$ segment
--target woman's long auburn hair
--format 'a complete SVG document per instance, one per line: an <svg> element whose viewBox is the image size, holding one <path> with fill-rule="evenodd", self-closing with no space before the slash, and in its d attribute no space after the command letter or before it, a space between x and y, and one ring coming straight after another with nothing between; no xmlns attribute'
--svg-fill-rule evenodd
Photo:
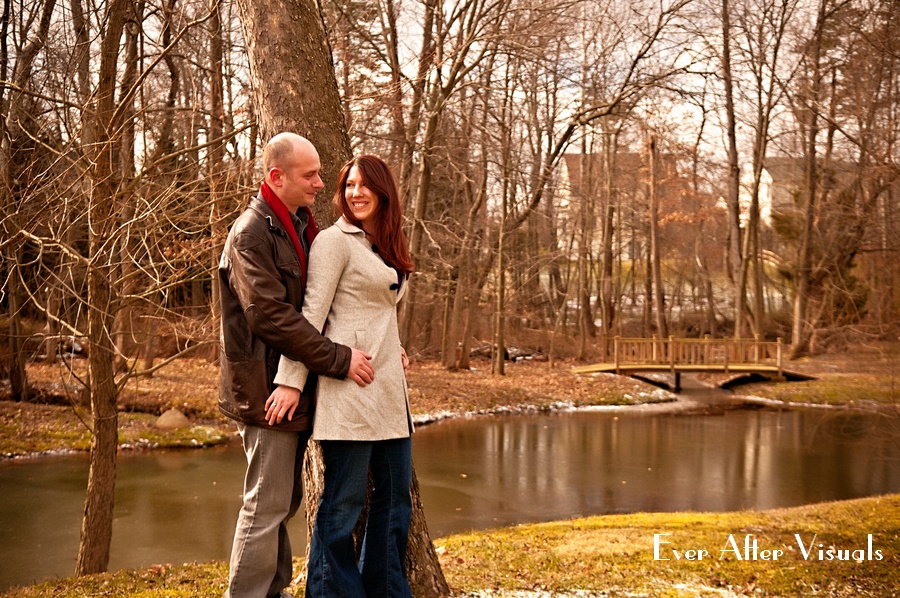
<svg viewBox="0 0 900 598"><path fill-rule="evenodd" d="M336 191L333 200L337 212L352 224L362 228L362 223L354 217L346 200L346 184L351 168L356 167L364 185L374 193L379 200L374 220L374 230L367 231L372 237L378 253L388 265L408 276L414 269L409 253L407 240L402 227L402 211L398 187L392 172L388 166L380 157L369 154L355 157L346 163L340 172Z"/></svg>

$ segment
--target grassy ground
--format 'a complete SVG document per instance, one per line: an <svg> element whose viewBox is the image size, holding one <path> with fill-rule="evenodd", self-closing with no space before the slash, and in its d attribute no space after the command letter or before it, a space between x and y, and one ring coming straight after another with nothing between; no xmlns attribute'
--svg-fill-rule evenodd
<svg viewBox="0 0 900 598"><path fill-rule="evenodd" d="M456 596L526 596L683 597L709 596L850 597L900 597L900 496L895 495L761 512L615 515L530 525L453 536L435 541L444 572ZM128 571L50 582L1 594L5 598L71 598L85 596L131 596L137 598L185 597L208 598L222 596L227 570L225 563L162 565L139 571ZM683 555L690 549L707 551L701 560L676 559L674 550ZM829 550L836 556L838 549L851 560L828 560ZM659 559L655 559L654 537L658 538ZM302 596L302 585L292 589ZM295 558L297 570L303 564Z"/></svg>

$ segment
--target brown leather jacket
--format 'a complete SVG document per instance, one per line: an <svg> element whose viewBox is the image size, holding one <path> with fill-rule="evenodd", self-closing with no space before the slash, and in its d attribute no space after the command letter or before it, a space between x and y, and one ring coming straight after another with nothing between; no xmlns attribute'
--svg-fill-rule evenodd
<svg viewBox="0 0 900 598"><path fill-rule="evenodd" d="M321 334L301 314L304 291L299 260L295 248L274 212L260 197L256 197L236 221L228 235L218 268L221 309L220 349L221 353L219 407L223 414L242 423L288 431L311 430L316 376L310 376L292 419L270 427L265 420L265 403L274 388L273 382L281 354L304 363L312 373L338 378L346 378L350 366L351 348L335 343Z"/></svg>

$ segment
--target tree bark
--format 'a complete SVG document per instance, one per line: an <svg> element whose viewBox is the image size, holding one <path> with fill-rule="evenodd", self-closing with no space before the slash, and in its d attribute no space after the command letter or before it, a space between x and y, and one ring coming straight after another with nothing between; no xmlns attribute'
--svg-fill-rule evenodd
<svg viewBox="0 0 900 598"><path fill-rule="evenodd" d="M136 302L133 296L138 289L137 281L134 275L136 259L135 258L137 238L146 236L146 231L137 231L133 229L140 224L133 222L137 202L125 201L119 213L120 223L124 232L124 240L120 245L118 278L122 283L122 301L116 314L113 335L116 347L115 370L120 371L127 369L128 352L135 343L134 324L136 317ZM117 162L112 167L118 169L121 180L129 180L135 175L135 145L136 125L135 120L134 95L130 95L131 87L135 84L138 73L139 45L143 15L143 0L137 0L130 9L134 12L127 17L125 27L125 54L124 59L125 69L122 77L120 97L127 98L123 111L121 138L116 144L120 149Z"/></svg>
<svg viewBox="0 0 900 598"><path fill-rule="evenodd" d="M316 147L320 156L325 191L320 195L312 208L317 221L323 227L332 223L336 217L330 201L340 168L351 157L351 147L342 111L331 51L317 2L310 0L236 0L250 63L250 76L261 138L264 142L279 132L291 131L308 138Z"/></svg>
<svg viewBox="0 0 900 598"><path fill-rule="evenodd" d="M610 131L605 121L603 121L604 129L603 153L604 161L604 181L605 187L602 226L602 254L600 280L601 329L600 360L606 360L609 356L608 350L616 309L616 297L614 297L614 280L613 276L616 205L617 194L614 177L615 163L615 154L618 136L618 131Z"/></svg>
<svg viewBox="0 0 900 598"><path fill-rule="evenodd" d="M214 140L209 150L209 156L207 176L211 203L210 216L210 228L214 246L217 250L224 241L225 231L221 221L221 206L225 184L221 172L225 147L223 136L225 127L224 84L223 64L224 66L223 33L221 14L222 0L209 0L211 13L209 45L210 71L210 100L209 137ZM210 312L213 319L213 330L219 330L219 288L217 284L211 284ZM218 260L218 251L212 251L209 257L210 271L216 272Z"/></svg>
<svg viewBox="0 0 900 598"><path fill-rule="evenodd" d="M427 530L427 525L421 500L418 481L415 469L412 471L411 494L413 502L413 508L406 562L408 580L413 596L432 597L444 597L450 595L450 588L445 578L436 552Z"/></svg>
<svg viewBox="0 0 900 598"><path fill-rule="evenodd" d="M594 316L591 304L592 276L591 278L590 260L594 234L594 199L596 186L594 182L593 159L592 149L588 142L588 135L586 131L582 140L580 161L581 183L579 202L579 243L577 259L578 336L579 340L578 361L587 359L590 341L595 335Z"/></svg>

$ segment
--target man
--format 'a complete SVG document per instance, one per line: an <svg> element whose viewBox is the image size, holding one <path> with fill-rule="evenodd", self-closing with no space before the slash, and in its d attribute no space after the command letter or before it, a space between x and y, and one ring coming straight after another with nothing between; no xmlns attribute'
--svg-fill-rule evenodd
<svg viewBox="0 0 900 598"><path fill-rule="evenodd" d="M291 549L285 523L297 512L302 499L302 460L311 431L315 375L297 396L282 397L278 392L267 405L281 354L305 364L314 374L351 379L362 387L373 381L374 373L367 353L334 343L309 324L301 315L308 250L317 230L309 207L323 186L319 156L311 142L291 132L273 136L263 151L264 180L259 193L235 222L227 238L218 269L221 304L221 368L219 409L227 416L237 421L248 463L244 487L244 497L235 532L226 598L264 598L290 595L283 591L292 579ZM277 417L266 419L266 410L271 406Z"/></svg>

